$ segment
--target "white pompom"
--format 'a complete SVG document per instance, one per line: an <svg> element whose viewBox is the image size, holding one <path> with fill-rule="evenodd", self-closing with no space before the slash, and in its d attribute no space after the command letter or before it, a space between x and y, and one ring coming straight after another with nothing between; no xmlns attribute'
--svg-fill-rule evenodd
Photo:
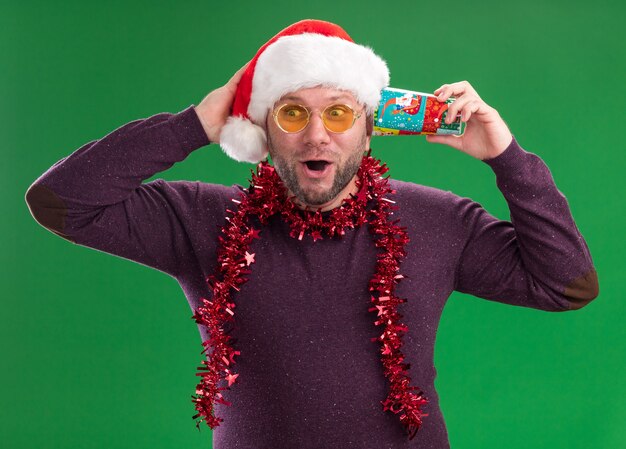
<svg viewBox="0 0 626 449"><path fill-rule="evenodd" d="M230 116L221 131L219 144L225 153L230 157L240 162L247 162L256 164L267 157L268 153L266 135L264 129L245 118Z"/></svg>

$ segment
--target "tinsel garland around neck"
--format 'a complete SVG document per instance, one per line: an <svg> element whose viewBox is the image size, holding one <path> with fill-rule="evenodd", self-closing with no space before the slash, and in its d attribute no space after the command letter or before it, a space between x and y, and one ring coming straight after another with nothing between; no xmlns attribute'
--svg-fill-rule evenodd
<svg viewBox="0 0 626 449"><path fill-rule="evenodd" d="M196 396L192 396L197 412L193 419L200 417L196 427L204 420L212 430L224 419L213 415L213 402L231 405L220 392L229 389L239 375L233 372L234 358L241 353L228 344L231 338L223 328L223 323L234 320L235 303L233 298L247 280L245 276L250 273L250 265L255 262L255 254L249 252L252 241L261 237L261 230L253 228L250 218L255 215L264 226L272 215L279 214L289 224L291 237L302 240L308 232L314 241L341 236L349 229L369 223L375 246L382 250L378 255L375 272L369 282L371 301L370 312L377 312L375 326L384 326L381 334L370 339L379 343L384 374L390 382L389 395L381 402L384 411L390 410L397 414L411 441L420 428L423 416L428 416L419 408L428 402L420 388L411 386L408 372L411 364L403 363L404 357L401 351L403 335L409 328L400 322L401 315L396 310L397 306L407 301L394 295L395 286L404 276L399 273L399 261L406 256L405 246L409 239L405 228L397 225L398 220L391 221L390 216L398 206L385 196L396 192L388 186L387 167L371 156L371 150L363 159L357 174L358 193L344 200L343 204L327 213L299 209L273 167L266 161L259 163L247 189L243 189L242 198L231 200L238 205L235 211L229 210L219 241L216 273L206 278L213 300L201 298L203 305L197 308L192 318L208 330L210 337L202 343L206 352L213 348L207 360L203 360L196 375L202 378L196 388ZM227 380L228 386L218 386L219 380ZM368 200L374 200L374 206L368 209Z"/></svg>

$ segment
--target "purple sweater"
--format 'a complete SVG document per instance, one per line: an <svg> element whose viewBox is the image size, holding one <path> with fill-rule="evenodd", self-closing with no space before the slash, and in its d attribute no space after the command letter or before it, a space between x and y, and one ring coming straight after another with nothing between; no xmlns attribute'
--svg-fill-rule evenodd
<svg viewBox="0 0 626 449"><path fill-rule="evenodd" d="M522 149L514 138L505 151L496 158L484 161L495 171L497 185L510 207L511 221L498 220L476 202L448 191L391 179L399 209L393 214L409 232L408 256L401 263L401 273L409 276L397 285L396 294L408 300L398 308L408 329L402 350L410 366L411 385L419 386L429 400L422 426L413 440L409 442L396 415L381 408L389 387L383 373L378 343L370 340L381 332L369 307L368 282L374 270L377 251L367 225L347 232L343 238L314 241L307 235L301 242L289 236L288 226L275 216L250 247L257 257L248 281L234 297L237 304L233 336L241 353L233 367L240 377L224 395L233 405L215 404L215 414L225 419L212 433L215 449L372 448L449 448L447 432L435 389L434 342L443 307L453 290L504 303L549 311L578 310L598 295L598 283L590 252L573 219L565 196L557 189L547 165L536 155ZM33 217L45 228L74 243L126 258L169 274L179 282L193 311L210 294L204 278L215 271L217 236L241 187L198 182L157 180L141 183L210 143L192 105L177 114L161 113L125 124L104 137L88 143L53 165L31 185L25 197ZM202 340L209 335L199 326Z"/></svg>

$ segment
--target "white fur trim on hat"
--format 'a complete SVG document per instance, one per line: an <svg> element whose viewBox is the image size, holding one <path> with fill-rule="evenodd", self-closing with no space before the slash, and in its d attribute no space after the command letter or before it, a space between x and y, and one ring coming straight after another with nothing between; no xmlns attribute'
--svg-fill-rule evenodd
<svg viewBox="0 0 626 449"><path fill-rule="evenodd" d="M382 89L389 85L389 73L386 63L369 48L338 37L312 33L301 34L281 37L265 49L258 59L254 73L248 114L254 123L264 124L267 112L283 95L301 89L321 85L338 89L351 91L359 103L365 104L367 112L372 113L377 108Z"/></svg>
<svg viewBox="0 0 626 449"><path fill-rule="evenodd" d="M244 162L257 163L265 158L268 154L266 136L264 129L245 118L241 117L230 116L220 132L220 145L224 152L230 157L240 162Z"/></svg>

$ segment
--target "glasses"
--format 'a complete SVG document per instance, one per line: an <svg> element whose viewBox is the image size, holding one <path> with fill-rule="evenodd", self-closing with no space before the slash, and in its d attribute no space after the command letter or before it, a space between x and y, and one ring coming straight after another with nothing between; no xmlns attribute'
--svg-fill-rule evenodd
<svg viewBox="0 0 626 449"><path fill-rule="evenodd" d="M297 133L305 129L310 121L311 111L304 106L297 104L292 104L288 103L281 106L273 112L274 121L281 130L287 133ZM331 132L336 133L343 133L350 129L358 118L362 115L363 110L357 114L351 107L345 104L333 104L326 107L320 114L322 120L326 129Z"/></svg>

